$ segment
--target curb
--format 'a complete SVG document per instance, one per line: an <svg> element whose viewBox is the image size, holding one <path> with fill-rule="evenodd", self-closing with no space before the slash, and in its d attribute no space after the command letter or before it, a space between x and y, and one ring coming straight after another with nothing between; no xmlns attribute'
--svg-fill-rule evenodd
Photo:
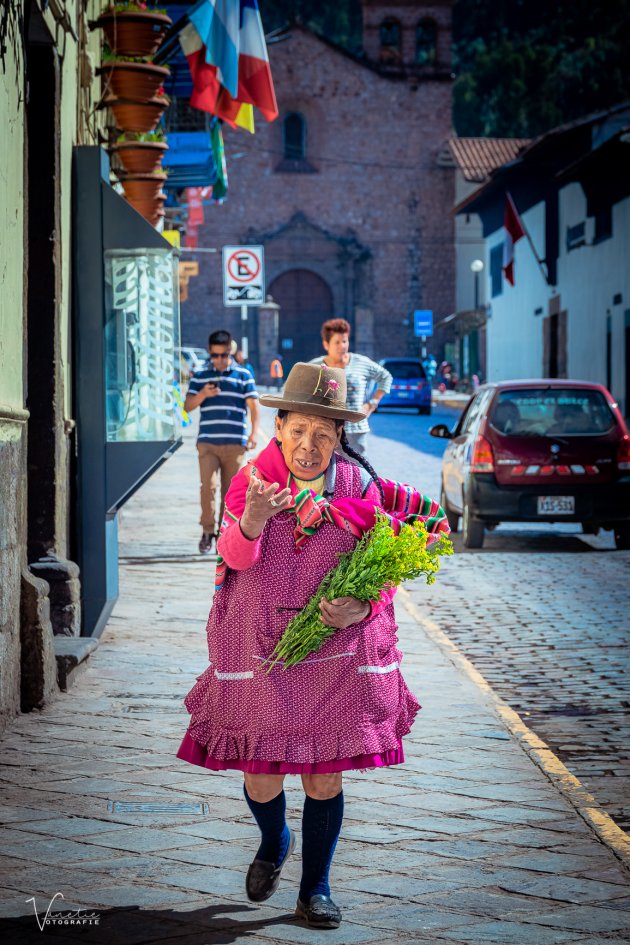
<svg viewBox="0 0 630 945"><path fill-rule="evenodd" d="M630 836L615 823L583 785L566 767L546 743L530 729L522 719L492 688L482 675L436 623L423 615L419 607L413 602L407 589L399 588L398 593L405 609L427 634L489 699L503 724L523 748L528 755L595 833L603 844L608 847L626 868L630 870Z"/></svg>

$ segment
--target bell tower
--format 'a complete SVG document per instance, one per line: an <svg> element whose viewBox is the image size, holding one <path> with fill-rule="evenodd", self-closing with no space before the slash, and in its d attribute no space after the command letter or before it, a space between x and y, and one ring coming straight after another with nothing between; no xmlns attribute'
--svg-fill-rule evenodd
<svg viewBox="0 0 630 945"><path fill-rule="evenodd" d="M385 71L410 71L430 74L451 72L452 0L377 0L362 0L363 24L363 50L368 60L378 65Z"/></svg>

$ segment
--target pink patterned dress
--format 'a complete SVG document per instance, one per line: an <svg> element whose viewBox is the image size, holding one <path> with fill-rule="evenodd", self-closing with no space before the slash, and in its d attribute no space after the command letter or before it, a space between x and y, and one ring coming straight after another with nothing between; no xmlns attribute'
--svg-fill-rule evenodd
<svg viewBox="0 0 630 945"><path fill-rule="evenodd" d="M215 770L234 769L255 773L322 773L395 764L404 761L401 738L409 731L420 706L407 687L400 671L401 654L397 647L397 629L391 595L373 607L371 615L360 623L336 631L320 650L286 671L279 664L267 675L265 663L293 615L306 604L327 572L337 563L337 553L352 549L357 540L327 521L296 551L294 537L295 515L290 509L270 519L262 532L257 560L245 570L227 569L225 581L215 594L207 626L210 664L184 700L191 717L189 727L177 755L181 759ZM333 501L346 497L362 497L363 488L360 468L337 454ZM379 505L379 494L372 483L363 497Z"/></svg>

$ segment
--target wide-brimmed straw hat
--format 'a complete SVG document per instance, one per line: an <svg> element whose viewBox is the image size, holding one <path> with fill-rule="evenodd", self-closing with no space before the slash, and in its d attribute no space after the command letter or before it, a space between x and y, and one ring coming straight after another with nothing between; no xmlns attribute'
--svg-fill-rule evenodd
<svg viewBox="0 0 630 945"><path fill-rule="evenodd" d="M308 415L315 415L343 421L359 422L365 418L365 413L348 409L346 405L347 389L345 370L328 367L325 363L318 364L298 362L292 368L286 380L281 396L265 395L260 397L260 403L267 406Z"/></svg>

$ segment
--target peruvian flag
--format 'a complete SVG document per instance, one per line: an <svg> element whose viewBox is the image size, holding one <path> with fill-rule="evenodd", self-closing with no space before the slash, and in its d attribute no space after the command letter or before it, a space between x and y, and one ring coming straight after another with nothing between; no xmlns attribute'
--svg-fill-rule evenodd
<svg viewBox="0 0 630 945"><path fill-rule="evenodd" d="M514 274L514 244L525 235L525 229L511 196L509 192L506 192L505 208L504 213L504 224L505 236L503 248L503 260L502 269L506 279L513 287L515 283Z"/></svg>

